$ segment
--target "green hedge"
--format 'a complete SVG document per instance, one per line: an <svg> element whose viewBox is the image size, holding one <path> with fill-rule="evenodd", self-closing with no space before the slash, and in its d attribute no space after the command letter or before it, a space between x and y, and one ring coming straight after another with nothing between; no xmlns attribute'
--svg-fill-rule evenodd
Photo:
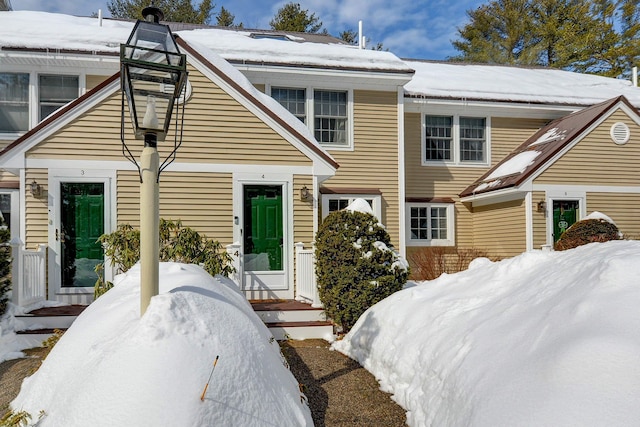
<svg viewBox="0 0 640 427"><path fill-rule="evenodd" d="M346 333L351 329L359 317L370 307L403 287L408 277L408 263L393 250L388 233L372 214L342 210L329 214L322 223L316 236L316 270L319 295L327 315Z"/></svg>

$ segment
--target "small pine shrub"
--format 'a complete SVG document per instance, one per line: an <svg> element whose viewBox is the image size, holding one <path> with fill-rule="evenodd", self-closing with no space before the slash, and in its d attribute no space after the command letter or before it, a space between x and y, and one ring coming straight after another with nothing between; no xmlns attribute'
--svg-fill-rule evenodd
<svg viewBox="0 0 640 427"><path fill-rule="evenodd" d="M9 243L10 237L10 231L4 223L4 220L0 220L0 317L5 314L7 309L9 298L8 296L11 289L11 271L12 249Z"/></svg>
<svg viewBox="0 0 640 427"><path fill-rule="evenodd" d="M561 235L560 239L554 244L554 249L560 251L566 250L590 243L597 242L604 242L614 240L621 240L621 235L616 225L608 221L601 219L585 219L575 223Z"/></svg>
<svg viewBox="0 0 640 427"><path fill-rule="evenodd" d="M351 329L359 317L370 307L402 288L408 278L408 264L391 247L389 235L372 214L342 210L329 214L320 226L316 236L316 273L320 299L328 316L346 333Z"/></svg>

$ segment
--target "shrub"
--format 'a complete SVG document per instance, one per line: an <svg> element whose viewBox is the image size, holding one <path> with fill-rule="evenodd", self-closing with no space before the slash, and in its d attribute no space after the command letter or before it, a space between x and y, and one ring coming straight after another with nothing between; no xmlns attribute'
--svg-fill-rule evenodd
<svg viewBox="0 0 640 427"><path fill-rule="evenodd" d="M231 263L232 259L218 241L211 240L188 227L183 227L180 220L175 221L160 219L159 230L159 251L160 261L171 261L185 263L191 263L201 265L207 272L213 276L220 274L228 276L235 271ZM102 235L99 239L105 249L105 255L111 259L111 265L116 266L119 272L126 272L140 259L140 232L128 224L122 224L112 233ZM104 282L102 272L105 267L101 264L94 269L99 276L94 289L94 297L97 298L113 286L112 282Z"/></svg>
<svg viewBox="0 0 640 427"><path fill-rule="evenodd" d="M391 248L389 235L372 214L344 210L331 213L325 218L316 235L316 270L319 295L327 315L346 333L351 329L359 317L370 307L403 287L408 277L408 264Z"/></svg>
<svg viewBox="0 0 640 427"><path fill-rule="evenodd" d="M5 314L8 304L8 296L11 289L11 265L12 249L9 243L10 237L10 230L5 226L4 220L0 220L0 317Z"/></svg>
<svg viewBox="0 0 640 427"><path fill-rule="evenodd" d="M470 262L479 257L488 258L495 261L497 257L491 257L484 251L478 249L472 248L440 247L422 247L410 252L407 257L412 268L411 275L414 280L432 280L437 278L444 273L456 273L468 269Z"/></svg>
<svg viewBox="0 0 640 427"><path fill-rule="evenodd" d="M581 220L575 223L561 235L559 240L554 244L554 249L560 251L570 249L593 242L604 242L612 240L620 240L622 237L616 225L604 219L595 218Z"/></svg>

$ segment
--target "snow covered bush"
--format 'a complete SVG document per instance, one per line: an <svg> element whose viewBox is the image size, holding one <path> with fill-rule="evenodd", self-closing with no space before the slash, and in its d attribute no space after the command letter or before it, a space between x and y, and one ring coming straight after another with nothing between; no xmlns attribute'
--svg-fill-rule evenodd
<svg viewBox="0 0 640 427"><path fill-rule="evenodd" d="M327 316L343 329L344 333L348 332L362 314L370 307L402 288L408 278L408 263L392 249L388 233L372 214L356 211L343 210L329 214L322 223L316 236L316 271L319 294Z"/></svg>
<svg viewBox="0 0 640 427"><path fill-rule="evenodd" d="M593 242L604 242L612 240L621 240L622 236L616 224L609 218L602 214L595 213L582 220L575 223L564 232L555 244L554 249L560 251L570 249Z"/></svg>

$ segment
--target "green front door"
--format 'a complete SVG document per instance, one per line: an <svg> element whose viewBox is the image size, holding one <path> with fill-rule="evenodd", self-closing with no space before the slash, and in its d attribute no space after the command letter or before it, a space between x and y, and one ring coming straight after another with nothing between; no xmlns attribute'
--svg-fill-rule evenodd
<svg viewBox="0 0 640 427"><path fill-rule="evenodd" d="M258 185L244 185L244 222L243 226L244 266L245 271L278 271L283 269L283 209L282 186Z"/></svg>
<svg viewBox="0 0 640 427"><path fill-rule="evenodd" d="M553 200L553 236L554 242L557 242L565 231L579 219L579 200Z"/></svg>
<svg viewBox="0 0 640 427"><path fill-rule="evenodd" d="M104 232L104 183L61 183L61 228L60 233L62 268L62 287L93 287L98 277L94 270L97 264L102 263L104 258L102 247L97 240Z"/></svg>

